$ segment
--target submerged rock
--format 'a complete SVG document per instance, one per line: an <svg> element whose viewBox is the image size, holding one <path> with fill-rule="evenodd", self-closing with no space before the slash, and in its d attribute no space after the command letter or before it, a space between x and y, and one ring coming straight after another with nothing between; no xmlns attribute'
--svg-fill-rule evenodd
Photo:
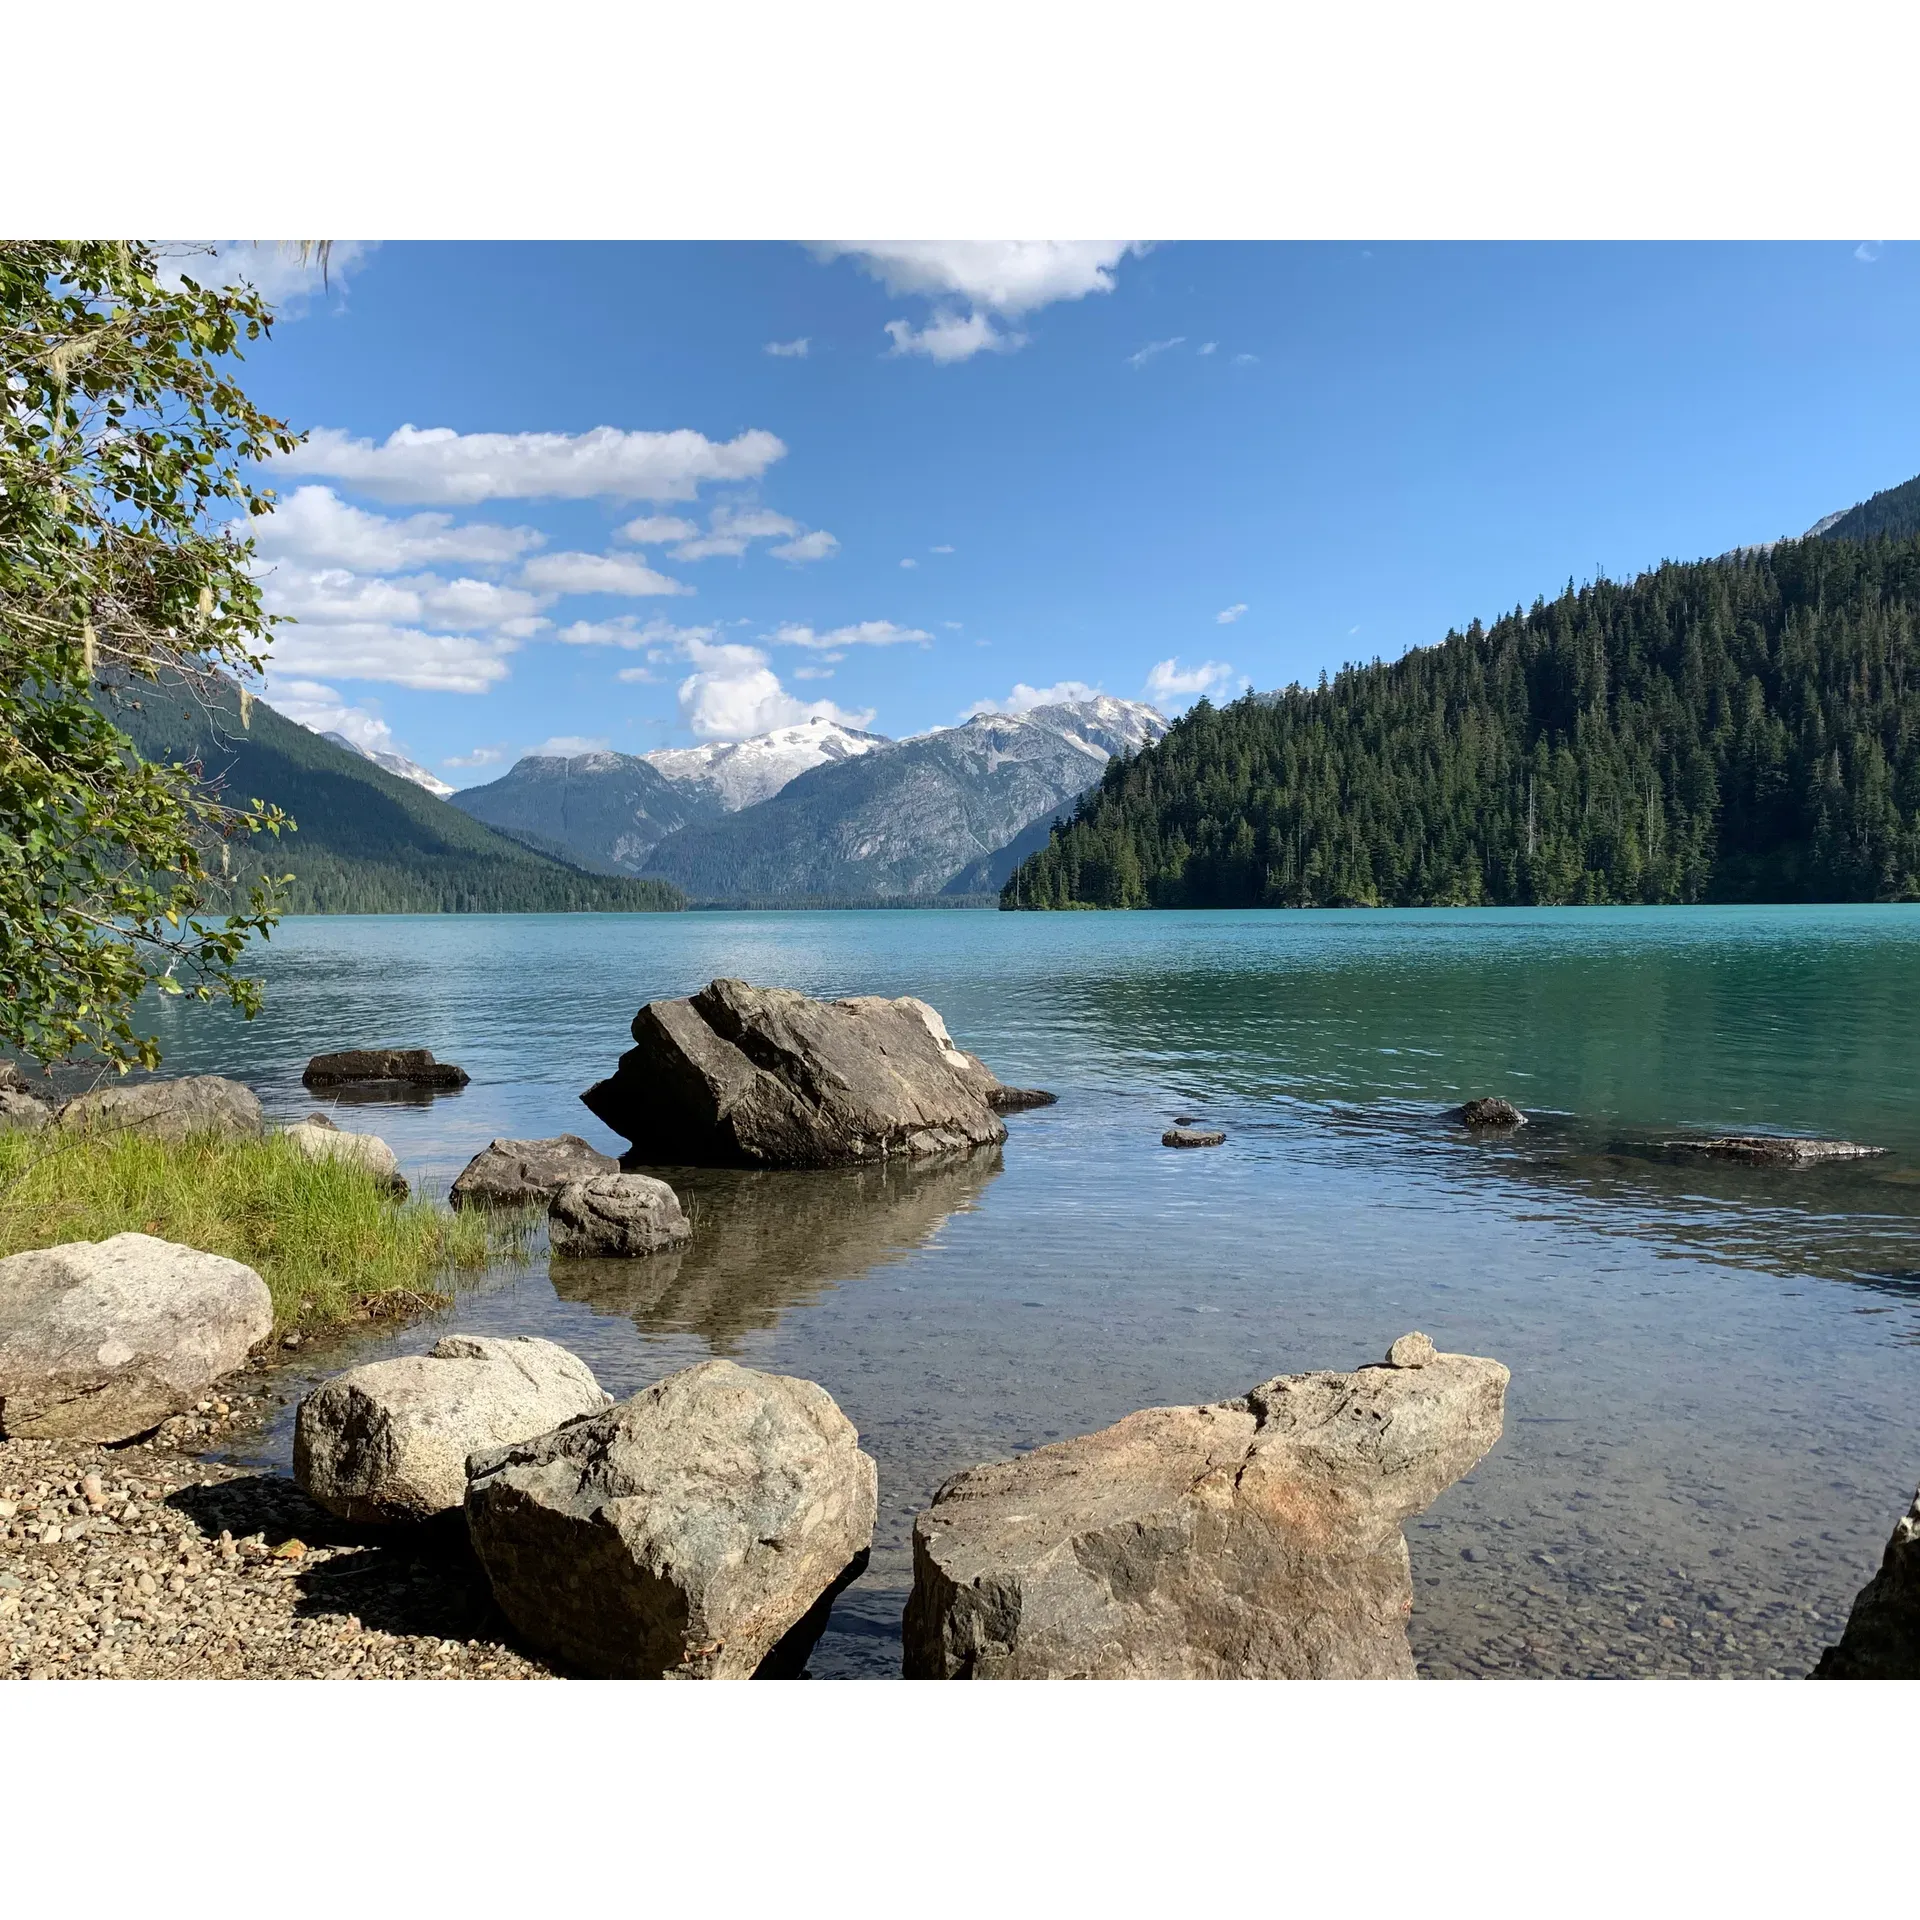
<svg viewBox="0 0 1920 1920"><path fill-rule="evenodd" d="M1511 1101L1499 1096L1486 1096L1469 1100L1453 1112L1451 1117L1470 1128L1481 1129L1513 1129L1528 1124L1526 1117Z"/></svg>
<svg viewBox="0 0 1920 1920"><path fill-rule="evenodd" d="M136 1232L96 1242L77 1242L0 1259L0 1437L121 1441L148 1430L179 1410L215 1380L238 1368L271 1328L273 1311L267 1287L253 1269L235 1261Z"/></svg>
<svg viewBox="0 0 1920 1920"><path fill-rule="evenodd" d="M1216 1146L1224 1143L1227 1136L1223 1131L1198 1129L1182 1125L1177 1125L1163 1133L1161 1141L1162 1146L1174 1148L1195 1148Z"/></svg>
<svg viewBox="0 0 1920 1920"><path fill-rule="evenodd" d="M818 1002L796 991L720 978L689 999L652 1002L642 1007L631 1025L635 1046L621 1057L617 1072L580 1096L591 1111L653 1163L818 1167L943 1153L1005 1141L993 1102L1014 1097L981 1061L955 1046L937 1012L921 1000L870 997Z"/></svg>
<svg viewBox="0 0 1920 1920"><path fill-rule="evenodd" d="M405 1198L409 1191L408 1182L399 1174L397 1157L389 1144L377 1136L343 1131L325 1114L316 1114L285 1130L284 1138L306 1158L338 1160L360 1168L377 1178L397 1198Z"/></svg>
<svg viewBox="0 0 1920 1920"><path fill-rule="evenodd" d="M699 1679L751 1677L776 1655L788 1670L805 1654L793 1629L824 1625L823 1601L869 1548L876 1512L877 1472L850 1422L820 1385L709 1360L670 1376L624 1402L535 1440L474 1457L465 1500L471 1539L502 1610L528 1640L584 1672L611 1677Z"/></svg>
<svg viewBox="0 0 1920 1920"><path fill-rule="evenodd" d="M252 1139L265 1135L265 1117L259 1100L247 1087L223 1077L207 1075L113 1084L76 1097L60 1107L56 1123L63 1128L97 1131L132 1131L175 1142L200 1133Z"/></svg>
<svg viewBox="0 0 1920 1920"><path fill-rule="evenodd" d="M545 1204L568 1183L619 1171L619 1163L577 1136L567 1135L525 1141L496 1138L469 1162L451 1186L450 1201L455 1208L476 1205L511 1207Z"/></svg>
<svg viewBox="0 0 1920 1920"><path fill-rule="evenodd" d="M1153 1677L1415 1677L1405 1628L1413 1593L1403 1524L1475 1465L1500 1437L1508 1370L1493 1360L1439 1353L1419 1334L1402 1337L1385 1366L1275 1378L1233 1402L1139 1411L1110 1428L965 1472L946 1482L914 1525L914 1584L905 1615L905 1671L910 1678Z"/></svg>
<svg viewBox="0 0 1920 1920"><path fill-rule="evenodd" d="M1785 1136L1745 1135L1670 1140L1664 1143L1669 1149L1747 1164L1778 1165L1804 1165L1833 1160L1847 1160L1879 1156L1888 1150L1844 1141Z"/></svg>
<svg viewBox="0 0 1920 1920"><path fill-rule="evenodd" d="M617 1172L569 1182L554 1196L549 1208L549 1235L552 1249L557 1255L579 1257L638 1257L680 1246L693 1234L675 1190L664 1182L639 1174Z"/></svg>
<svg viewBox="0 0 1920 1920"><path fill-rule="evenodd" d="M345 1520L374 1524L423 1519L461 1507L466 1493L468 1456L477 1450L530 1439L582 1415L599 1412L612 1403L583 1361L553 1342L536 1338L461 1336L443 1338L425 1355L405 1356L355 1367L329 1380L303 1401L297 1413L293 1460L295 1480L314 1500Z"/></svg>
<svg viewBox="0 0 1920 1920"><path fill-rule="evenodd" d="M303 1074L303 1083L309 1088L387 1082L432 1089L454 1090L469 1084L470 1075L458 1065L437 1062L428 1049L357 1049L312 1056Z"/></svg>
<svg viewBox="0 0 1920 1920"><path fill-rule="evenodd" d="M1920 1679L1920 1495L1918 1491L1907 1514L1897 1523L1878 1572L1856 1598L1840 1641L1825 1651L1810 1677L1817 1679Z"/></svg>

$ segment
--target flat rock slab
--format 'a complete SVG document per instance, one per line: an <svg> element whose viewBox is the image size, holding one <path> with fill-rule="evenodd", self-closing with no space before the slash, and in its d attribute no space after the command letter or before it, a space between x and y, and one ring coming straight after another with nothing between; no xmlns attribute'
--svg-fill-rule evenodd
<svg viewBox="0 0 1920 1920"><path fill-rule="evenodd" d="M824 1624L820 1605L869 1546L876 1512L877 1471L850 1422L820 1385L710 1360L674 1374L609 1410L529 1442L473 1458L466 1500L470 1537L502 1610L527 1640L582 1672L611 1677L701 1679L750 1678L776 1655L795 1656L794 1629Z"/></svg>
<svg viewBox="0 0 1920 1920"><path fill-rule="evenodd" d="M470 1075L456 1064L437 1062L428 1049L358 1049L313 1056L303 1074L303 1083L309 1088L387 1082L432 1089L457 1089L469 1085Z"/></svg>
<svg viewBox="0 0 1920 1920"><path fill-rule="evenodd" d="M1003 1142L1007 1133L992 1103L1008 1091L982 1062L955 1046L938 1013L921 1000L870 997L818 1002L796 991L719 978L693 997L643 1005L632 1024L634 1047L621 1057L616 1073L580 1096L592 1112L652 1163L819 1167L943 1154Z"/></svg>
<svg viewBox="0 0 1920 1920"><path fill-rule="evenodd" d="M444 1338L427 1353L369 1363L333 1377L303 1401L296 1417L293 1470L298 1483L316 1502L348 1521L377 1524L422 1520L463 1505L469 1454L541 1435L581 1415L596 1413L612 1404L583 1360L547 1339L462 1336Z"/></svg>
<svg viewBox="0 0 1920 1920"><path fill-rule="evenodd" d="M1811 1677L1818 1679L1920 1679L1920 1495L1918 1491L1907 1514L1897 1523L1878 1572L1856 1598L1840 1641L1824 1652Z"/></svg>
<svg viewBox="0 0 1920 1920"><path fill-rule="evenodd" d="M390 1145L378 1136L340 1130L326 1115L315 1115L285 1130L284 1138L300 1155L311 1160L332 1160L355 1166L371 1175L397 1198L407 1197L409 1185L399 1171L397 1157Z"/></svg>
<svg viewBox="0 0 1920 1920"><path fill-rule="evenodd" d="M124 1233L100 1242L77 1242L0 1259L0 1437L125 1441L161 1423L221 1376L236 1370L271 1329L273 1310L268 1288L253 1269L235 1261L139 1233Z"/></svg>
<svg viewBox="0 0 1920 1920"><path fill-rule="evenodd" d="M1413 1597L1403 1523L1482 1459L1500 1435L1508 1370L1492 1360L1437 1353L1425 1335L1404 1336L1386 1366L1278 1377L1231 1403L1144 1410L1105 1430L974 1469L947 1482L914 1526L914 1582L906 1613L904 1665L909 1678L1414 1678L1405 1626Z"/></svg>
<svg viewBox="0 0 1920 1920"><path fill-rule="evenodd" d="M1778 1165L1803 1165L1880 1156L1888 1150L1844 1141L1765 1135L1745 1135L1672 1140L1664 1143L1669 1149L1747 1164Z"/></svg>
<svg viewBox="0 0 1920 1920"><path fill-rule="evenodd" d="M264 1112L257 1097L246 1086L222 1077L209 1075L113 1084L76 1097L60 1107L56 1120L59 1127L101 1132L133 1131L172 1142L204 1134L244 1138L260 1138L266 1131Z"/></svg>
<svg viewBox="0 0 1920 1920"><path fill-rule="evenodd" d="M1511 1129L1527 1125L1527 1117L1509 1100L1498 1096L1487 1096L1468 1100L1449 1116L1470 1129Z"/></svg>
<svg viewBox="0 0 1920 1920"><path fill-rule="evenodd" d="M496 1139L472 1159L452 1184L449 1201L456 1207L475 1205L514 1207L547 1204L566 1184L604 1174L618 1173L619 1163L572 1134L537 1140Z"/></svg>
<svg viewBox="0 0 1920 1920"><path fill-rule="evenodd" d="M638 1257L684 1245L693 1234L676 1192L666 1182L638 1174L614 1172L567 1183L554 1197L549 1206L549 1239L554 1254L571 1257Z"/></svg>
<svg viewBox="0 0 1920 1920"><path fill-rule="evenodd" d="M1176 1126L1163 1133L1161 1141L1162 1146L1174 1148L1195 1148L1216 1146L1224 1143L1227 1137L1224 1131L1199 1129L1183 1126Z"/></svg>

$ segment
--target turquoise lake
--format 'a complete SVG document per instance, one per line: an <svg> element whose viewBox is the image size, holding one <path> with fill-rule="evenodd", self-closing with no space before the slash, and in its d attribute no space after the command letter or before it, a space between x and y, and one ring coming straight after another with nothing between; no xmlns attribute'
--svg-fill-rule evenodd
<svg viewBox="0 0 1920 1920"><path fill-rule="evenodd" d="M268 1005L256 1021L177 1004L159 1010L167 1072L221 1071L252 1084L277 1118L328 1106L340 1124L382 1133L416 1183L438 1191L489 1138L573 1132L620 1151L576 1097L614 1064L637 1006L725 974L822 993L919 994L1007 1081L1056 1090L1058 1106L1011 1118L1005 1148L961 1168L766 1174L670 1171L700 1229L685 1255L548 1270L546 1256L484 1276L435 1322L329 1346L319 1368L426 1346L450 1327L545 1334L580 1352L616 1396L712 1352L821 1381L854 1420L880 1467L881 1513L870 1569L841 1596L811 1667L817 1678L897 1674L912 1518L949 1473L1156 1405L1230 1398L1274 1373L1369 1363L1410 1328L1512 1368L1506 1434L1485 1463L1411 1526L1415 1651L1427 1675L1802 1675L1836 1634L1920 1474L1920 908L1853 908L1008 915L987 911L291 919L260 954ZM298 1082L312 1052L383 1043L423 1045L470 1070L471 1087L421 1104L316 1102ZM1660 1142L1695 1130L1812 1132L1889 1148L1884 1158L1801 1171L1681 1163ZM1440 1116L1478 1093L1505 1093L1533 1118L1512 1138L1474 1138ZM1177 1115L1226 1130L1220 1149L1174 1153L1159 1137ZM285 1466L292 1422L284 1412L248 1457Z"/></svg>

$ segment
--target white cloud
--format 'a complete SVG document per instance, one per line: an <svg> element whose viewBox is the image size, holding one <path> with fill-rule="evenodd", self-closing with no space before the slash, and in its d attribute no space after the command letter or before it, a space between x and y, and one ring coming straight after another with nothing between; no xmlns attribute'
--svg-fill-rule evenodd
<svg viewBox="0 0 1920 1920"><path fill-rule="evenodd" d="M158 277L162 285L176 290L187 277L203 287L225 287L246 281L285 318L298 317L311 297L329 290L344 290L348 278L366 260L377 244L360 241L333 241L324 257L312 250L303 258L297 242L228 240L209 242L161 242L161 265Z"/></svg>
<svg viewBox="0 0 1920 1920"><path fill-rule="evenodd" d="M966 360L981 351L1012 352L1025 344L1026 335L1016 332L1000 332L985 315L978 312L962 315L949 310L937 310L928 325L916 330L908 320L897 319L887 322L884 329L892 341L892 355L923 354L943 364Z"/></svg>
<svg viewBox="0 0 1920 1920"><path fill-rule="evenodd" d="M483 746L477 747L467 754L447 757L440 764L445 767L457 769L484 767L499 764L505 757L504 749L496 747Z"/></svg>
<svg viewBox="0 0 1920 1920"><path fill-rule="evenodd" d="M1249 352L1242 352L1233 356L1232 365L1245 365L1258 364L1258 356Z"/></svg>
<svg viewBox="0 0 1920 1920"><path fill-rule="evenodd" d="M832 557L839 549L840 543L834 535L824 530L814 530L769 550L775 557L793 563L804 563Z"/></svg>
<svg viewBox="0 0 1920 1920"><path fill-rule="evenodd" d="M1237 603L1215 614L1216 624L1226 625L1235 623L1249 611L1247 603Z"/></svg>
<svg viewBox="0 0 1920 1920"><path fill-rule="evenodd" d="M544 543L544 536L533 528L474 523L456 525L450 514L420 513L404 518L389 518L347 504L325 485L300 486L270 514L234 526L252 534L261 554L293 558L312 564L335 564L375 573L393 572L405 567L457 564L503 565Z"/></svg>
<svg viewBox="0 0 1920 1920"><path fill-rule="evenodd" d="M832 666L820 665L804 665L794 670L793 677L801 681L816 681L832 679L834 672Z"/></svg>
<svg viewBox="0 0 1920 1920"><path fill-rule="evenodd" d="M985 699L975 702L963 711L961 718L965 720L984 714L1020 715L1042 706L1087 700L1097 696L1101 689L1077 680L1065 680L1041 689L1018 682L1008 695L1001 700Z"/></svg>
<svg viewBox="0 0 1920 1920"><path fill-rule="evenodd" d="M677 688L681 719L701 738L742 738L819 716L862 729L875 717L871 710L851 713L828 701L802 702L785 690L762 650L737 643L710 644L690 638L685 650L696 669Z"/></svg>
<svg viewBox="0 0 1920 1920"><path fill-rule="evenodd" d="M943 544L932 547L930 551L936 554L944 555L951 554L956 551L955 547L949 544Z"/></svg>
<svg viewBox="0 0 1920 1920"><path fill-rule="evenodd" d="M806 625L786 624L778 628L771 637L772 643L819 651L834 650L856 645L885 646L910 643L930 646L933 637L923 630L901 627L889 621L867 621L820 633Z"/></svg>
<svg viewBox="0 0 1920 1920"><path fill-rule="evenodd" d="M1209 356L1215 353L1217 349L1217 341L1207 341L1196 349L1197 355L1201 357Z"/></svg>
<svg viewBox="0 0 1920 1920"><path fill-rule="evenodd" d="M1879 241L1863 241L1854 249L1854 257L1864 263L1871 263L1880 259L1883 249L1883 243Z"/></svg>
<svg viewBox="0 0 1920 1920"><path fill-rule="evenodd" d="M688 540L674 549L675 559L689 562L716 556L736 557L744 553L754 539L793 538L801 533L798 524L785 516L769 510L719 507L710 515L708 532Z"/></svg>
<svg viewBox="0 0 1920 1920"><path fill-rule="evenodd" d="M276 463L281 470L334 477L377 497L402 502L468 505L495 498L612 498L668 501L693 499L703 483L756 481L787 449L771 432L752 428L723 443L689 429L658 432L601 426L583 433L461 433L449 428L419 428L407 423L377 444L333 428L315 428L303 443Z"/></svg>
<svg viewBox="0 0 1920 1920"><path fill-rule="evenodd" d="M1168 339L1150 342L1128 357L1127 364L1137 369L1143 366L1152 358L1184 343L1185 336L1175 336Z"/></svg>
<svg viewBox="0 0 1920 1920"><path fill-rule="evenodd" d="M949 630L957 632L963 630L963 622L949 620L942 622L943 626Z"/></svg>
<svg viewBox="0 0 1920 1920"><path fill-rule="evenodd" d="M361 622L432 623L464 630L497 629L516 639L528 638L548 623L537 617L542 601L524 591L470 578L447 581L433 575L378 579L343 568L307 569L279 564L261 577L266 610L309 625L334 625Z"/></svg>
<svg viewBox="0 0 1920 1920"><path fill-rule="evenodd" d="M659 657L677 657L690 639L709 643L716 635L713 627L680 628L658 618L643 622L635 615L625 615L604 621L578 621L558 629L550 637L564 644L613 646L634 652L643 648L666 650Z"/></svg>
<svg viewBox="0 0 1920 1920"><path fill-rule="evenodd" d="M899 566L903 569L911 570L917 569L919 562L914 558L908 557L900 559Z"/></svg>
<svg viewBox="0 0 1920 1920"><path fill-rule="evenodd" d="M809 338L803 336L787 342L767 342L762 351L770 356L780 358L804 358L808 356L810 345Z"/></svg>
<svg viewBox="0 0 1920 1920"><path fill-rule="evenodd" d="M695 590L652 569L637 557L569 552L536 556L522 568L520 578L523 584L554 593L623 595L636 597L690 594Z"/></svg>
<svg viewBox="0 0 1920 1920"><path fill-rule="evenodd" d="M272 643L272 668L291 674L383 681L429 691L482 693L508 676L507 658L521 643L514 637L435 633L385 622L368 620L332 625L300 625L277 630Z"/></svg>
<svg viewBox="0 0 1920 1920"><path fill-rule="evenodd" d="M528 749L525 757L549 757L572 758L587 754L610 750L610 740L604 737L590 737L574 735L561 735L552 737L535 747Z"/></svg>
<svg viewBox="0 0 1920 1920"><path fill-rule="evenodd" d="M1129 252L1144 250L1138 242L1030 241L930 241L821 243L814 250L825 259L849 255L893 293L962 297L974 307L1014 317L1053 303L1114 290L1114 269Z"/></svg>
<svg viewBox="0 0 1920 1920"><path fill-rule="evenodd" d="M1210 660L1190 668L1182 668L1175 658L1156 663L1148 675L1145 688L1145 698L1164 711L1171 711L1175 704L1220 691L1235 681L1235 671L1228 663Z"/></svg>
<svg viewBox="0 0 1920 1920"><path fill-rule="evenodd" d="M389 725L371 709L352 705L337 689L313 680L297 679L271 684L263 696L268 704L289 719L316 732L337 732L368 750L396 751L396 743Z"/></svg>
<svg viewBox="0 0 1920 1920"><path fill-rule="evenodd" d="M696 523L677 516L645 515L626 523L615 530L615 537L637 544L658 544L691 539L697 536L700 531Z"/></svg>

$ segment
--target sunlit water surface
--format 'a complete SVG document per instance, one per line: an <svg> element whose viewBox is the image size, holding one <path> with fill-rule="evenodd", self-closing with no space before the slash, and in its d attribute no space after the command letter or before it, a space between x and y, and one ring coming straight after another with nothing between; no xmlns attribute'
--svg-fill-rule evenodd
<svg viewBox="0 0 1920 1920"><path fill-rule="evenodd" d="M582 1354L615 1396L711 1353L820 1381L840 1401L880 1465L881 1513L870 1570L840 1598L811 1668L818 1678L896 1674L912 1518L949 1473L1156 1405L1226 1398L1275 1373L1370 1362L1411 1327L1512 1368L1506 1434L1487 1461L1412 1527L1415 1651L1428 1675L1802 1674L1834 1634L1920 1474L1920 908L1001 915L978 912L331 918L290 920L263 954L268 1006L254 1023L192 1007L164 1009L167 1071L222 1071L251 1083L277 1117L312 1110L298 1077L309 1054L346 1045L419 1044L470 1069L471 1087L421 1104L329 1105L342 1124L380 1131L430 1192L491 1137L575 1132L619 1152L576 1095L613 1065L636 1007L727 974L824 993L920 994L1008 1081L1056 1089L1058 1106L1011 1119L1006 1148L959 1167L845 1174L672 1172L700 1227L683 1256L492 1272L437 1321L329 1347L324 1367L426 1346L449 1328L547 1335ZM1691 1129L1779 1129L1845 1137L1892 1149L1863 1164L1790 1172L1679 1162L1658 1143ZM1507 1093L1535 1118L1513 1139L1476 1139L1437 1117L1466 1095ZM1174 1153L1158 1137L1177 1114L1227 1130L1219 1150ZM249 1457L286 1464L290 1416Z"/></svg>

